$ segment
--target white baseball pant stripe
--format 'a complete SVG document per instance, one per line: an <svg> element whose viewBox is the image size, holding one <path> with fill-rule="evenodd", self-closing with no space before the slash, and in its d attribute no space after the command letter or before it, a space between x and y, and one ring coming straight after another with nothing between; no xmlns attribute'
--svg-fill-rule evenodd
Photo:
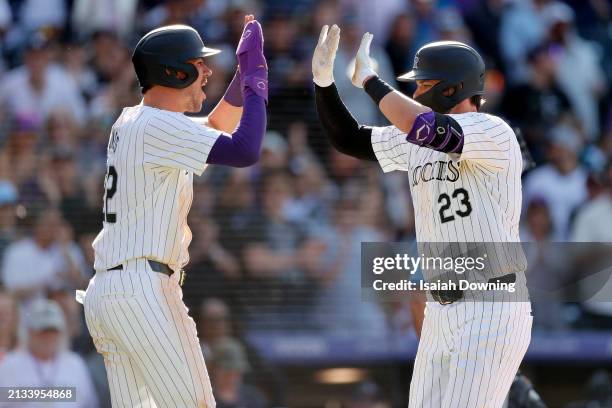
<svg viewBox="0 0 612 408"><path fill-rule="evenodd" d="M98 352L103 354L109 382L113 407L121 408L134 407L180 407L215 408L215 403L209 378L199 343L195 324L182 300L182 293L176 272L172 277L152 271L146 259L141 258L123 263L123 270L98 271L89 284L84 300L86 321Z"/></svg>
<svg viewBox="0 0 612 408"><path fill-rule="evenodd" d="M442 306L436 302L427 302L421 337L415 361L409 396L409 408L427 408L431 407L456 408L501 408L530 342L532 325L531 306L529 302L500 301L496 302L460 302Z"/></svg>

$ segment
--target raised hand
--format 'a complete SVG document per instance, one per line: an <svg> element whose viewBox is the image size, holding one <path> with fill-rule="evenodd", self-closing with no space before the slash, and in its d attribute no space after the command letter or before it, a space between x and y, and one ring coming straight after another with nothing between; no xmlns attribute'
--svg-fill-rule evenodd
<svg viewBox="0 0 612 408"><path fill-rule="evenodd" d="M372 67L372 63L369 56L371 43L374 35L366 32L363 37L355 59L355 66L351 81L356 87L363 88L365 80L377 75Z"/></svg>
<svg viewBox="0 0 612 408"><path fill-rule="evenodd" d="M247 17L245 20L246 23L240 40L236 52L239 64L239 70L240 80L243 88L247 87L268 101L268 69L263 50L263 44L264 42L262 28L258 21Z"/></svg>
<svg viewBox="0 0 612 408"><path fill-rule="evenodd" d="M340 28L334 24L330 30L327 24L322 28L317 45L313 54L312 64L313 80L318 86L325 87L329 86L334 82L333 71L334 62L339 43L340 33Z"/></svg>

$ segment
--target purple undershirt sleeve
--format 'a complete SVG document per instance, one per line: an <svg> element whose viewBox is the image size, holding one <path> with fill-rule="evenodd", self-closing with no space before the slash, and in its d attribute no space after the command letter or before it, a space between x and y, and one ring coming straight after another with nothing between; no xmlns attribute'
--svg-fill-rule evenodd
<svg viewBox="0 0 612 408"><path fill-rule="evenodd" d="M223 97L223 99L231 105L237 107L243 107L243 102L242 87L240 81L240 75L236 72L229 85Z"/></svg>
<svg viewBox="0 0 612 408"><path fill-rule="evenodd" d="M266 129L266 111L264 98L258 95L249 88L245 88L244 93L244 107L238 128L231 135L223 134L219 136L212 147L207 159L207 164L216 164L234 167L246 167L255 164L259 158L262 142Z"/></svg>

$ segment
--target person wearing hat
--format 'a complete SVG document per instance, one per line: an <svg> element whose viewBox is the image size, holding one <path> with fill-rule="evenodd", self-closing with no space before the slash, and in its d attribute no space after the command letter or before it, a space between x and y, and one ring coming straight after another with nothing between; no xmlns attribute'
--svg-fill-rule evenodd
<svg viewBox="0 0 612 408"><path fill-rule="evenodd" d="M244 375L250 369L245 350L238 340L230 337L226 337L216 341L211 347L212 364L211 367L211 376L215 398L217 403L216 408L262 408L267 406L267 401L261 392L255 387L244 382Z"/></svg>
<svg viewBox="0 0 612 408"><path fill-rule="evenodd" d="M88 371L82 358L74 352L65 349L64 340L66 325L62 310L58 304L46 299L39 299L31 304L24 316L24 324L27 330L27 338L25 347L17 349L8 353L0 364L0 387L40 387L44 388L59 387L73 387L76 392L76 402L57 403L41 402L40 407L49 407L94 408L98 406L98 400ZM23 401L15 404L2 405L2 407L10 407L23 405ZM40 406L35 403L28 403L28 407Z"/></svg>

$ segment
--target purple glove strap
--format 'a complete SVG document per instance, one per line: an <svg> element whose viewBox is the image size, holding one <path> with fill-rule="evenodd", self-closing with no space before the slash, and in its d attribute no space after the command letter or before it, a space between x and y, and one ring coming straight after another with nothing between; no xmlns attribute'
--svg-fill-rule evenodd
<svg viewBox="0 0 612 408"><path fill-rule="evenodd" d="M246 88L244 98L244 108L240 122L238 127L231 136L223 134L217 138L207 158L207 163L212 164L217 164L235 167L246 167L254 164L258 161L264 134L266 130L266 111L264 100L257 94L249 88Z"/></svg>
<svg viewBox="0 0 612 408"><path fill-rule="evenodd" d="M237 107L243 107L243 100L242 89L240 81L240 77L238 72L236 72L229 85L223 97L223 99L231 105Z"/></svg>

